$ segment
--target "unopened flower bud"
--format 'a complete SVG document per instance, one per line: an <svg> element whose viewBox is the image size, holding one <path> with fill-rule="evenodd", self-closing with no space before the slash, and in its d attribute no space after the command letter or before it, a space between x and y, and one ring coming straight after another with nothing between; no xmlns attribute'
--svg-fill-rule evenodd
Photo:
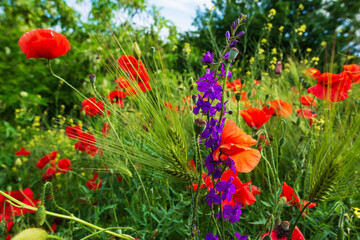
<svg viewBox="0 0 360 240"><path fill-rule="evenodd" d="M229 46L230 48L235 47L238 42L239 41L235 40L231 42Z"/></svg>
<svg viewBox="0 0 360 240"><path fill-rule="evenodd" d="M22 162L20 158L17 158L15 161L15 166L20 167L22 164Z"/></svg>
<svg viewBox="0 0 360 240"><path fill-rule="evenodd" d="M96 75L94 74L90 74L89 77L91 83L94 84L95 84L96 80Z"/></svg>
<svg viewBox="0 0 360 240"><path fill-rule="evenodd" d="M197 95L193 94L195 95L192 95L192 99L195 104L197 101Z"/></svg>
<svg viewBox="0 0 360 240"><path fill-rule="evenodd" d="M40 228L29 228L22 231L13 238L11 239L14 240L46 240L48 236L47 232L44 230Z"/></svg>
<svg viewBox="0 0 360 240"><path fill-rule="evenodd" d="M237 22L233 22L231 26L231 29L235 29L237 24L235 23Z"/></svg>
<svg viewBox="0 0 360 240"><path fill-rule="evenodd" d="M6 229L5 225L6 225L5 221L1 220L0 223L0 236L3 236L5 233Z"/></svg>
<svg viewBox="0 0 360 240"><path fill-rule="evenodd" d="M241 37L246 33L243 31L241 31L235 36L239 38Z"/></svg>
<svg viewBox="0 0 360 240"><path fill-rule="evenodd" d="M182 83L182 81L180 80L178 80L178 85L181 85Z"/></svg>
<svg viewBox="0 0 360 240"><path fill-rule="evenodd" d="M286 197L281 197L280 200L281 203L286 203L287 200Z"/></svg>
<svg viewBox="0 0 360 240"><path fill-rule="evenodd" d="M35 216L35 220L36 226L38 226L39 227L43 225L46 219L46 210L44 205L41 205L36 212Z"/></svg>
<svg viewBox="0 0 360 240"><path fill-rule="evenodd" d="M141 57L141 51L139 46L137 42L134 42L133 46L132 44L132 51L133 55L136 59L140 59Z"/></svg>
<svg viewBox="0 0 360 240"><path fill-rule="evenodd" d="M286 141L284 137L281 137L279 141L279 147L281 147L285 144L285 140Z"/></svg>
<svg viewBox="0 0 360 240"><path fill-rule="evenodd" d="M205 129L206 125L206 121L200 118L196 118L198 119L195 119L194 124L194 128L195 132L197 135L202 133Z"/></svg>
<svg viewBox="0 0 360 240"><path fill-rule="evenodd" d="M193 84L193 78L191 76L188 81L188 84L191 85Z"/></svg>
<svg viewBox="0 0 360 240"><path fill-rule="evenodd" d="M274 71L276 75L277 74L281 74L282 70L282 65L281 61L278 61Z"/></svg>
<svg viewBox="0 0 360 240"><path fill-rule="evenodd" d="M269 98L269 94L266 94L265 96L265 100L267 100Z"/></svg>
<svg viewBox="0 0 360 240"><path fill-rule="evenodd" d="M236 93L235 96L236 101L240 101L241 97L241 94L240 93Z"/></svg>
<svg viewBox="0 0 360 240"><path fill-rule="evenodd" d="M150 50L150 51L153 55L155 52L155 47L151 47Z"/></svg>
<svg viewBox="0 0 360 240"><path fill-rule="evenodd" d="M192 83L189 87L190 90L193 90L194 88L193 84Z"/></svg>
<svg viewBox="0 0 360 240"><path fill-rule="evenodd" d="M290 223L287 221L283 221L281 224L282 229L284 230L288 230L290 226Z"/></svg>
<svg viewBox="0 0 360 240"><path fill-rule="evenodd" d="M233 111L232 110L228 110L228 114L231 115L233 114Z"/></svg>
<svg viewBox="0 0 360 240"><path fill-rule="evenodd" d="M238 49L233 47L233 48L230 49L229 54L229 61L233 61L238 55L239 54L239 50Z"/></svg>

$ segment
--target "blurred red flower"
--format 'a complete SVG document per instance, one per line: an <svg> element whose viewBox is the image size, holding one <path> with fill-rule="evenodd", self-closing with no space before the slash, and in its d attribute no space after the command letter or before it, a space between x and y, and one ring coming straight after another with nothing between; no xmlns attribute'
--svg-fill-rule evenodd
<svg viewBox="0 0 360 240"><path fill-rule="evenodd" d="M129 74L130 79L134 80L138 82L148 82L149 80L149 76L145 67L140 59L138 60L134 57L133 56L123 55L118 59L118 63L121 69Z"/></svg>
<svg viewBox="0 0 360 240"><path fill-rule="evenodd" d="M348 65L344 65L345 72L347 73L351 80L353 84L359 83L360 81L360 66L356 64L352 64Z"/></svg>
<svg viewBox="0 0 360 240"><path fill-rule="evenodd" d="M240 111L240 114L249 127L258 129L263 125L270 119L271 115L267 115L263 110L256 108L248 108L250 109Z"/></svg>
<svg viewBox="0 0 360 240"><path fill-rule="evenodd" d="M28 156L30 153L31 152L24 149L26 148L22 147L21 148L21 149L14 154L17 156Z"/></svg>
<svg viewBox="0 0 360 240"><path fill-rule="evenodd" d="M88 182L86 184L88 188L88 189L93 190L94 190L94 191L99 189L102 185L102 181L100 177L98 177L98 173L96 172L94 172L94 177L92 179L88 180Z"/></svg>
<svg viewBox="0 0 360 240"><path fill-rule="evenodd" d="M104 126L101 131L102 132L104 137L106 137L109 133L110 124L108 123L104 123Z"/></svg>
<svg viewBox="0 0 360 240"><path fill-rule="evenodd" d="M71 165L72 167L71 161L68 159L61 159L57 164L57 166L60 172L65 173L69 170L71 170Z"/></svg>
<svg viewBox="0 0 360 240"><path fill-rule="evenodd" d="M292 113L292 108L290 104L290 103L287 102L280 99L277 99L275 100L267 102L268 106L264 106L263 111L266 111L264 112L269 115L273 115L275 114L277 116L289 117Z"/></svg>
<svg viewBox="0 0 360 240"><path fill-rule="evenodd" d="M57 155L57 151L53 151L52 153L48 154L43 157L36 163L36 167L38 167L40 169L44 168L51 160L55 160Z"/></svg>
<svg viewBox="0 0 360 240"><path fill-rule="evenodd" d="M76 149L82 152L86 152L86 153L91 155L92 156L96 156L94 155L98 154L99 150L95 145L96 144L96 140L92 133L86 132L87 133L83 132L79 135L78 139L80 140L76 143L75 144L75 149Z"/></svg>
<svg viewBox="0 0 360 240"><path fill-rule="evenodd" d="M82 132L82 128L79 124L78 126L67 126L65 130L67 137L71 139L77 139Z"/></svg>
<svg viewBox="0 0 360 240"><path fill-rule="evenodd" d="M25 33L19 40L18 43L22 52L26 54L26 58L42 58L51 59L65 55L70 49L70 44L65 36L52 30L48 29L36 29Z"/></svg>
<svg viewBox="0 0 360 240"><path fill-rule="evenodd" d="M84 99L82 103L82 107L81 111L83 111L84 110L86 114L87 115L91 117L95 116L98 114L101 116L103 114L104 108L103 102L99 100L97 103L95 96L91 98L87 99Z"/></svg>
<svg viewBox="0 0 360 240"><path fill-rule="evenodd" d="M24 189L26 190L20 190L16 191L4 192L7 194L23 203L28 205L31 206L36 207L38 202L40 202L40 199L34 199L32 190L29 188ZM4 196L0 195L0 207L0 215L9 216L9 217L16 216L30 212L31 213L36 212L31 210L23 208L21 209L11 205L8 203L4 201L7 200Z"/></svg>
<svg viewBox="0 0 360 240"><path fill-rule="evenodd" d="M123 107L123 99L127 96L126 93L120 90L115 90L111 92L107 97L113 105L114 104L118 104L122 109Z"/></svg>
<svg viewBox="0 0 360 240"><path fill-rule="evenodd" d="M316 104L315 97L307 95L302 95L299 99L299 100L302 105L309 106L316 106Z"/></svg>
<svg viewBox="0 0 360 240"><path fill-rule="evenodd" d="M275 229L271 231L270 238L272 240L287 240L287 238L290 233L290 229L287 228L289 227L284 227L283 224L281 224L277 226L276 225ZM295 227L295 228L291 237L291 240L305 240L305 239L298 227ZM269 232L262 235L261 239L262 239L266 236L269 235Z"/></svg>
<svg viewBox="0 0 360 240"><path fill-rule="evenodd" d="M325 73L321 74L317 81L318 83L312 87L307 90L308 93L312 93L315 97L332 102L336 102L344 100L348 97L347 93L351 86L351 80L346 72L343 72L339 74Z"/></svg>
<svg viewBox="0 0 360 240"><path fill-rule="evenodd" d="M315 68L309 68L304 71L304 75L309 77L314 80L318 78L320 75L321 74L319 70Z"/></svg>

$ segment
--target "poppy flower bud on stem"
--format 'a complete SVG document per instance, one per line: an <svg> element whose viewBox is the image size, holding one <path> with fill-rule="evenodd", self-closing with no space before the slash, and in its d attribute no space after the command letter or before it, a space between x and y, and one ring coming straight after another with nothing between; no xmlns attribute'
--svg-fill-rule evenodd
<svg viewBox="0 0 360 240"><path fill-rule="evenodd" d="M281 137L279 141L279 147L281 147L285 144L285 140L286 141L284 137Z"/></svg>
<svg viewBox="0 0 360 240"><path fill-rule="evenodd" d="M6 224L5 221L1 220L0 223L0 236L3 236L4 235L6 230L5 225Z"/></svg>
<svg viewBox="0 0 360 240"><path fill-rule="evenodd" d="M282 65L281 61L278 61L274 71L275 74L281 74L282 70Z"/></svg>
<svg viewBox="0 0 360 240"><path fill-rule="evenodd" d="M151 47L150 50L150 51L153 55L155 52L155 47Z"/></svg>
<svg viewBox="0 0 360 240"><path fill-rule="evenodd" d="M206 123L206 121L200 118L196 118L198 119L195 119L194 124L194 128L196 135L198 135L202 133L205 129Z"/></svg>
<svg viewBox="0 0 360 240"><path fill-rule="evenodd" d="M234 47L230 49L229 54L229 61L231 61L235 60L239 53L239 50L236 48Z"/></svg>
<svg viewBox="0 0 360 240"><path fill-rule="evenodd" d="M140 59L141 57L141 51L139 46L137 42L134 42L133 47L132 45L132 50L133 54L136 59Z"/></svg>
<svg viewBox="0 0 360 240"><path fill-rule="evenodd" d="M197 101L197 95L193 94L195 95L192 95L192 99L195 104Z"/></svg>
<svg viewBox="0 0 360 240"><path fill-rule="evenodd" d="M94 84L95 84L96 80L96 75L94 74L90 74L89 77L91 83Z"/></svg>
<svg viewBox="0 0 360 240"><path fill-rule="evenodd" d="M236 93L235 95L236 101L240 101L241 98L241 94L240 93Z"/></svg>
<svg viewBox="0 0 360 240"><path fill-rule="evenodd" d="M282 229L284 230L288 230L290 226L290 223L287 221L283 221L281 224Z"/></svg>
<svg viewBox="0 0 360 240"><path fill-rule="evenodd" d="M46 210L44 205L41 205L36 212L35 219L36 226L42 226L44 223L46 219Z"/></svg>

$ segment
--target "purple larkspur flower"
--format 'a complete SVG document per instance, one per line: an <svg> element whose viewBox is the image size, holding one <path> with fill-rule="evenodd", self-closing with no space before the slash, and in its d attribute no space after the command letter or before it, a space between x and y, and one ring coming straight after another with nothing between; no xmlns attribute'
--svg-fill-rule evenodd
<svg viewBox="0 0 360 240"><path fill-rule="evenodd" d="M210 69L207 69L207 73L199 79L201 80L200 81L197 81L198 88L197 86L198 91L203 92L204 92L204 94L203 98L209 97L208 98L212 100L213 100L217 99L221 101L222 91L222 86L218 84L217 78L215 76L215 72L211 72Z"/></svg>
<svg viewBox="0 0 360 240"><path fill-rule="evenodd" d="M233 172L236 172L235 163L229 156L225 161L225 165L230 168Z"/></svg>
<svg viewBox="0 0 360 240"><path fill-rule="evenodd" d="M231 26L231 29L235 29L237 24L236 23L235 21L234 21Z"/></svg>
<svg viewBox="0 0 360 240"><path fill-rule="evenodd" d="M228 60L229 60L229 54L231 53L227 52L224 56L223 59Z"/></svg>
<svg viewBox="0 0 360 240"><path fill-rule="evenodd" d="M202 58L202 62L209 63L207 64L212 64L213 62L213 53L210 53L208 50L206 55L205 53Z"/></svg>
<svg viewBox="0 0 360 240"><path fill-rule="evenodd" d="M216 184L216 189L218 192L222 192L222 199L224 202L225 198L229 203L230 201L232 196L235 192L236 191L235 186L232 182L233 182L234 178L232 175L228 181L221 181Z"/></svg>
<svg viewBox="0 0 360 240"><path fill-rule="evenodd" d="M196 106L193 110L193 112L196 116L198 114L200 110L201 110L203 114L205 114L214 115L216 112L217 111L215 107L212 107L210 102L206 101L204 101L202 96L199 93L198 98L198 100L196 104Z"/></svg>
<svg viewBox="0 0 360 240"><path fill-rule="evenodd" d="M210 188L210 190L207 195L206 198L206 202L207 200L210 207L213 205L211 204L220 204L221 202L221 198L220 194L216 194L215 190L212 188Z"/></svg>
<svg viewBox="0 0 360 240"><path fill-rule="evenodd" d="M218 235L213 235L212 233L208 233L205 238L205 240L221 240Z"/></svg>
<svg viewBox="0 0 360 240"><path fill-rule="evenodd" d="M235 41L231 42L229 46L230 48L235 47L238 42L237 40L233 40Z"/></svg>
<svg viewBox="0 0 360 240"><path fill-rule="evenodd" d="M237 238L239 240L244 240L248 239L249 236L247 235L242 235L236 232L234 234Z"/></svg>
<svg viewBox="0 0 360 240"><path fill-rule="evenodd" d="M241 205L237 203L236 204L233 208L231 205L224 205L223 210L223 215L224 219L228 219L229 222L232 223L239 221L241 213L242 213L241 209Z"/></svg>
<svg viewBox="0 0 360 240"><path fill-rule="evenodd" d="M226 69L224 65L222 63L221 66L222 64L221 69L221 74L224 79L226 74ZM231 78L232 75L230 71L228 71L227 79ZM231 63L230 66L231 68Z"/></svg>
<svg viewBox="0 0 360 240"><path fill-rule="evenodd" d="M241 37L246 33L244 31L240 31L236 36L240 38Z"/></svg>
<svg viewBox="0 0 360 240"><path fill-rule="evenodd" d="M227 41L231 40L230 39L230 32L228 30L225 35L226 35Z"/></svg>

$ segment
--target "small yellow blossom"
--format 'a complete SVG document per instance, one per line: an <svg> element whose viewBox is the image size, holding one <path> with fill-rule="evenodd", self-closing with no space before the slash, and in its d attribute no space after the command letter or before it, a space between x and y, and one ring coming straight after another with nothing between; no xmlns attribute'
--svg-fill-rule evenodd
<svg viewBox="0 0 360 240"><path fill-rule="evenodd" d="M267 23L267 30L270 31L271 31L272 27L273 27L272 23Z"/></svg>
<svg viewBox="0 0 360 240"><path fill-rule="evenodd" d="M298 9L301 11L305 10L304 9L304 7L302 3L300 3Z"/></svg>
<svg viewBox="0 0 360 240"><path fill-rule="evenodd" d="M296 53L297 51L296 47L295 49L294 47L293 52Z"/></svg>
<svg viewBox="0 0 360 240"><path fill-rule="evenodd" d="M265 38L264 37L261 41L262 44L266 44L267 43L267 39Z"/></svg>
<svg viewBox="0 0 360 240"><path fill-rule="evenodd" d="M278 49L274 48L271 50L272 54L275 54L273 55L277 54L277 50Z"/></svg>
<svg viewBox="0 0 360 240"><path fill-rule="evenodd" d="M273 9L270 9L268 16L269 18L273 18L276 14L276 10L272 8Z"/></svg>
<svg viewBox="0 0 360 240"><path fill-rule="evenodd" d="M252 64L253 64L255 60L254 57L251 57L249 61L251 65Z"/></svg>
<svg viewBox="0 0 360 240"><path fill-rule="evenodd" d="M260 48L259 47L259 52L257 53L262 54L264 53L264 49Z"/></svg>
<svg viewBox="0 0 360 240"><path fill-rule="evenodd" d="M284 26L280 26L279 29L280 32L283 32L284 28Z"/></svg>
<svg viewBox="0 0 360 240"><path fill-rule="evenodd" d="M327 43L325 42L327 41L322 41L321 44L322 47L325 47Z"/></svg>
<svg viewBox="0 0 360 240"><path fill-rule="evenodd" d="M313 50L311 48L307 48L306 51L307 52L311 52Z"/></svg>

